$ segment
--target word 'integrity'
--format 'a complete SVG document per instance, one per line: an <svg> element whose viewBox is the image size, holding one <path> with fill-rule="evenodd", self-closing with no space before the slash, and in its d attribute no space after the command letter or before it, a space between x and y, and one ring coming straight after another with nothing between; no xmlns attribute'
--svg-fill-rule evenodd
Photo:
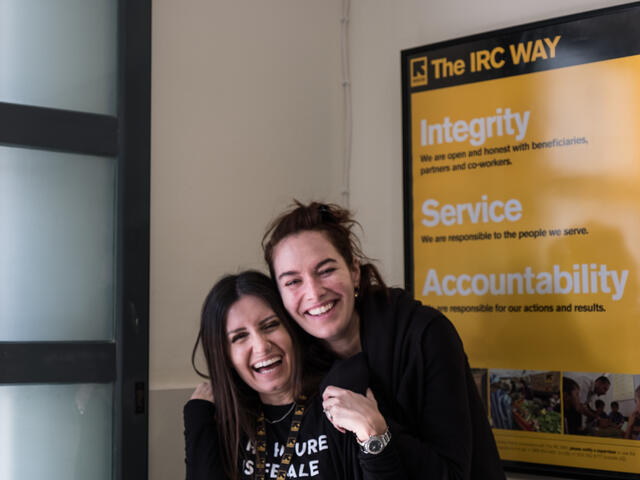
<svg viewBox="0 0 640 480"><path fill-rule="evenodd" d="M495 136L500 137L507 135L511 136L515 135L515 140L520 141L525 137L531 111L526 111L522 114L518 112L512 113L510 108L506 108L503 114L502 108L496 108L496 115L471 119L470 121L458 120L452 123L450 117L445 117L442 123L428 123L426 118L420 121L420 132L421 146L425 146L437 144L468 141L474 146L482 146L487 139Z"/></svg>

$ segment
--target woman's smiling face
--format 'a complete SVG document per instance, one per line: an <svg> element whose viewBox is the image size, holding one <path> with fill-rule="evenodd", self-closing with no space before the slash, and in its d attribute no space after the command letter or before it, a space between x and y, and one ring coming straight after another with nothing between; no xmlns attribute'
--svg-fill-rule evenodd
<svg viewBox="0 0 640 480"><path fill-rule="evenodd" d="M255 296L245 295L233 304L229 310L226 322L226 330L229 356L235 369L244 382L258 393L263 403L275 405L281 405L293 402L293 367L294 355L292 338L281 321L265 301Z"/></svg>
<svg viewBox="0 0 640 480"><path fill-rule="evenodd" d="M360 270L357 264L349 266L324 233L316 231L304 231L286 237L275 246L273 257L273 267L277 284L284 304L288 312L301 327L312 336L327 341L332 348L341 342L350 342L352 335L359 335L357 324L358 320L355 308L354 292L360 278Z"/></svg>

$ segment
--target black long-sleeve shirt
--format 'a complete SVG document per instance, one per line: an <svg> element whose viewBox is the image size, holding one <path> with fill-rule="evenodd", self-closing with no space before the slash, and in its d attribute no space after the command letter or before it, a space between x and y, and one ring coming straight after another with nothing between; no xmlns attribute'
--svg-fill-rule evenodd
<svg viewBox="0 0 640 480"><path fill-rule="evenodd" d="M321 395L314 395L306 409L294 450L295 454L288 471L288 478L308 478L316 480L405 480L406 476L395 446L393 436L390 443L380 454L372 455L361 452L354 436L350 433L342 434L330 423L323 412ZM191 400L184 406L185 438L187 480L209 480L226 479L222 465L220 443L215 424L215 405L205 400ZM366 384L366 364L361 354L341 362L337 362L324 380L322 385L333 385L348 389L350 382L344 379L353 378L357 385L352 388L360 394ZM287 415L281 422L267 425L267 445L265 479L276 478L283 447L289 432L291 415ZM243 453L239 468L242 480L254 478L255 458L253 448L246 439L240 447ZM265 417L273 420L281 417L291 406L265 406Z"/></svg>

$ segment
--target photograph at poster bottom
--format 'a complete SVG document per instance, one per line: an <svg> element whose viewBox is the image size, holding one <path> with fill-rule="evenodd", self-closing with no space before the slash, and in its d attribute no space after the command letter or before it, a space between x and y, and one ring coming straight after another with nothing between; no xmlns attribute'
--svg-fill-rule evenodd
<svg viewBox="0 0 640 480"><path fill-rule="evenodd" d="M463 340L503 460L635 474L640 474L640 286L638 277L640 258L640 117L640 55L618 56L579 63L575 51L563 50L563 42L572 40L552 33L553 24L545 29L546 57L540 54L539 62L551 57L551 43L556 60L562 64L562 55L572 55L573 63L526 73L469 81L443 88L429 88L435 65L455 67L454 59L441 60L425 49L423 68L407 69L424 84L408 94L411 195L412 284L416 298L442 311L454 322ZM462 43L455 49L470 58ZM588 43L588 31L580 39Z"/></svg>

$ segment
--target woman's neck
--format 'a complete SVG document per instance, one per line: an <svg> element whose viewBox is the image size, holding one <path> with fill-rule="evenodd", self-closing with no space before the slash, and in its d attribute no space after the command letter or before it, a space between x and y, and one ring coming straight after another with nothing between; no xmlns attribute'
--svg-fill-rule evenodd
<svg viewBox="0 0 640 480"><path fill-rule="evenodd" d="M353 317L347 328L337 339L327 340L329 348L341 358L348 358L362 351L362 348L360 338L360 322L358 313L354 311Z"/></svg>
<svg viewBox="0 0 640 480"><path fill-rule="evenodd" d="M264 404L277 406L286 405L290 404L294 402L294 397L293 392L285 392L281 393L272 394L264 393L259 393L260 400Z"/></svg>

